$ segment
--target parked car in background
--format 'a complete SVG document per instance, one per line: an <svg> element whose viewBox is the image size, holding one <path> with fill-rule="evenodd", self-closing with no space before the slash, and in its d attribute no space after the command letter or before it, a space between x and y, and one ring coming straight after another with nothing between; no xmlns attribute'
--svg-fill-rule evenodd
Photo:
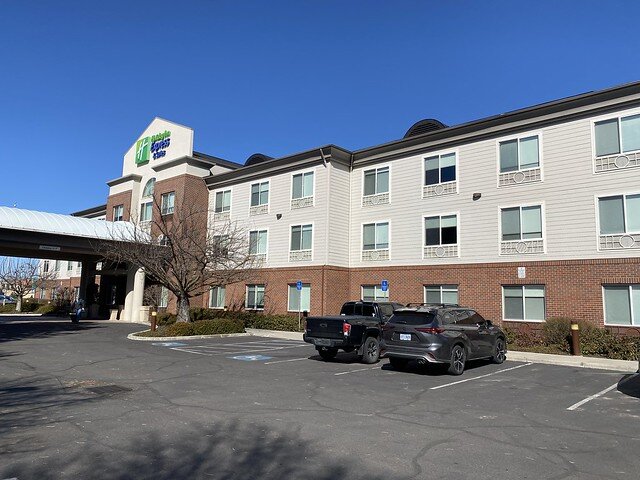
<svg viewBox="0 0 640 480"><path fill-rule="evenodd" d="M381 347L383 356L387 357L394 368L403 369L411 359L423 365L430 364L449 364L448 372L454 375L462 374L468 360L481 359L490 359L497 364L505 361L507 351L505 334L500 328L484 318L473 309L456 305L440 304L422 304L397 310L388 322L383 327L382 343Z"/></svg>
<svg viewBox="0 0 640 480"><path fill-rule="evenodd" d="M0 305L5 304L14 304L17 302L16 301L13 297L1 294L0 295Z"/></svg>

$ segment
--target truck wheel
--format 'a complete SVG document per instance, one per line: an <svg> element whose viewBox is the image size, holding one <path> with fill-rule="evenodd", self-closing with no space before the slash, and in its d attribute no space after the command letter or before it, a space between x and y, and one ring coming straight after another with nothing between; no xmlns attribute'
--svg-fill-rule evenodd
<svg viewBox="0 0 640 480"><path fill-rule="evenodd" d="M380 353L379 342L377 338L373 337L368 337L365 341L363 348L362 362L366 364L372 364L378 362Z"/></svg>
<svg viewBox="0 0 640 480"><path fill-rule="evenodd" d="M451 352L451 360L448 372L453 375L461 375L464 370L466 362L466 352L465 348L461 345L457 344L453 348Z"/></svg>
<svg viewBox="0 0 640 480"><path fill-rule="evenodd" d="M332 359L335 358L338 352L338 349L334 348L330 348L322 347L318 349L317 349L319 354L323 360L327 361Z"/></svg>
<svg viewBox="0 0 640 480"><path fill-rule="evenodd" d="M394 369L398 370L402 370L407 367L408 360L404 358L393 357L389 357L389 362Z"/></svg>

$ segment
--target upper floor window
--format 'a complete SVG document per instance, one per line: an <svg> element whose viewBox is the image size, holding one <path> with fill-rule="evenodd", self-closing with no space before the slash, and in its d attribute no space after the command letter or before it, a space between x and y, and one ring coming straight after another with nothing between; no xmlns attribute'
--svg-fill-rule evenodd
<svg viewBox="0 0 640 480"><path fill-rule="evenodd" d="M501 209L502 241L508 241L532 239L542 239L542 216L540 204L532 206L507 208Z"/></svg>
<svg viewBox="0 0 640 480"><path fill-rule="evenodd" d="M140 222L147 222L151 221L152 217L152 206L153 204L150 200L149 202L145 202L141 204L140 217Z"/></svg>
<svg viewBox="0 0 640 480"><path fill-rule="evenodd" d="M376 168L378 169L366 170L364 173L364 196L375 195L389 192L389 167Z"/></svg>
<svg viewBox="0 0 640 480"><path fill-rule="evenodd" d="M251 207L257 206L266 205L269 203L269 183L267 180L266 182L256 183L251 185Z"/></svg>
<svg viewBox="0 0 640 480"><path fill-rule="evenodd" d="M425 217L425 246L431 246L457 244L457 215L448 215L446 216L439 216Z"/></svg>
<svg viewBox="0 0 640 480"><path fill-rule="evenodd" d="M222 191L216 192L215 197L215 205L214 209L215 213L221 213L230 211L231 203L231 190Z"/></svg>
<svg viewBox="0 0 640 480"><path fill-rule="evenodd" d="M60 271L60 262L59 260L55 260L55 271Z"/></svg>
<svg viewBox="0 0 640 480"><path fill-rule="evenodd" d="M142 197L144 198L153 196L154 192L155 182L155 178L150 178L147 182L144 187Z"/></svg>
<svg viewBox="0 0 640 480"><path fill-rule="evenodd" d="M72 271L73 269L73 263L72 261L68 261L67 264L67 271Z"/></svg>
<svg viewBox="0 0 640 480"><path fill-rule="evenodd" d="M173 214L174 212L175 196L175 192L169 192L161 195L161 214L166 215Z"/></svg>
<svg viewBox="0 0 640 480"><path fill-rule="evenodd" d="M113 221L122 221L124 217L124 205L120 204L122 205L117 205L113 207Z"/></svg>
<svg viewBox="0 0 640 480"><path fill-rule="evenodd" d="M513 172L521 170L536 168L540 166L539 151L539 138L538 135L504 141L499 143L500 169L500 173Z"/></svg>
<svg viewBox="0 0 640 480"><path fill-rule="evenodd" d="M456 153L449 153L447 154L432 156L424 159L425 167L424 186L456 181Z"/></svg>
<svg viewBox="0 0 640 480"><path fill-rule="evenodd" d="M260 230L258 231L250 231L249 250L250 255L266 255L267 251L267 242L268 230Z"/></svg>
<svg viewBox="0 0 640 480"><path fill-rule="evenodd" d="M640 325L640 285L605 285L603 289L605 317L605 324L610 325Z"/></svg>
<svg viewBox="0 0 640 480"><path fill-rule="evenodd" d="M379 223L363 224L363 250L370 250L389 249L389 222L381 222Z"/></svg>
<svg viewBox="0 0 640 480"><path fill-rule="evenodd" d="M606 197L600 197L598 203L599 211L600 235L613 234L640 233L640 194L633 195L621 195Z"/></svg>
<svg viewBox="0 0 640 480"><path fill-rule="evenodd" d="M640 150L640 115L632 115L599 121L594 124L596 156L616 155L617 154Z"/></svg>
<svg viewBox="0 0 640 480"><path fill-rule="evenodd" d="M298 199L302 198L311 197L314 195L314 172L308 172L304 173L298 174L293 175L292 182L292 199Z"/></svg>
<svg viewBox="0 0 640 480"><path fill-rule="evenodd" d="M49 260L44 260L43 263L43 271L46 272L44 273L49 272L50 264Z"/></svg>
<svg viewBox="0 0 640 480"><path fill-rule="evenodd" d="M310 224L306 225L297 225L291 227L291 236L290 251L311 250L312 246L312 232L313 226Z"/></svg>

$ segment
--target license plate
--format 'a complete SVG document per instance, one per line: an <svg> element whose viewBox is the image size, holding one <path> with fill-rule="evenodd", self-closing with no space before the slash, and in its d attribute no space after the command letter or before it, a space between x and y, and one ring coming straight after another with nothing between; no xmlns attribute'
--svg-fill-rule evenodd
<svg viewBox="0 0 640 480"><path fill-rule="evenodd" d="M328 339L315 339L315 345L324 346L329 346L331 345L331 341Z"/></svg>
<svg viewBox="0 0 640 480"><path fill-rule="evenodd" d="M411 334L406 334L400 333L399 336L401 341L410 341L411 339Z"/></svg>

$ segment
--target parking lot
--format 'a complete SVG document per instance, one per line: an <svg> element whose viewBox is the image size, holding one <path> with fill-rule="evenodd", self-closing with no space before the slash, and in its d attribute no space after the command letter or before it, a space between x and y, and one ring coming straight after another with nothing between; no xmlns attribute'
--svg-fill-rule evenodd
<svg viewBox="0 0 640 480"><path fill-rule="evenodd" d="M340 354L331 362L321 361L312 346L298 341L249 336L173 342L133 342L124 337L140 326L99 323L47 325L0 325L5 334L0 345L1 417L0 422L0 478L493 478L638 478L640 437L640 380L637 376L613 372L508 361L499 366L484 362L471 363L461 377L448 376L442 369L410 367L407 371L394 371L384 359L376 365L359 364L354 354Z"/></svg>

